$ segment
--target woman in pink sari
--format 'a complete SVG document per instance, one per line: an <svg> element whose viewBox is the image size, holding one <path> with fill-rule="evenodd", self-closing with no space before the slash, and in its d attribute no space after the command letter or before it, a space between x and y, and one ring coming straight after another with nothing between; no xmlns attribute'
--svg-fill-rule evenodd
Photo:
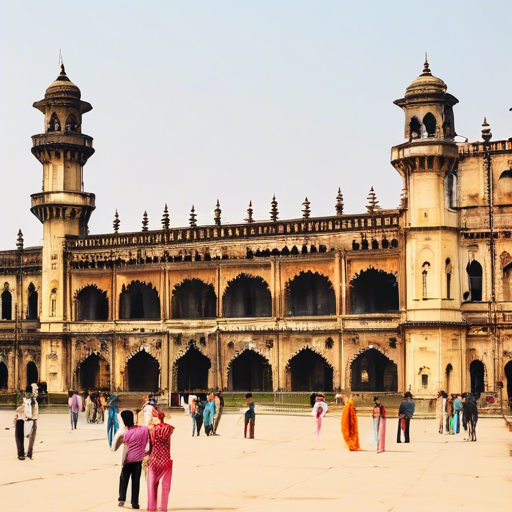
<svg viewBox="0 0 512 512"><path fill-rule="evenodd" d="M161 411L157 411L156 414L160 422L153 427L150 431L150 445L147 482L148 486L148 511L166 511L171 485L173 463L170 454L170 442L174 427L164 422L165 414ZM161 482L161 494L160 503L157 509L157 505L158 487Z"/></svg>
<svg viewBox="0 0 512 512"><path fill-rule="evenodd" d="M385 452L385 444L386 422L386 412L384 407L379 401L378 397L374 397L373 419L374 425L374 429L375 441L377 448L377 453Z"/></svg>

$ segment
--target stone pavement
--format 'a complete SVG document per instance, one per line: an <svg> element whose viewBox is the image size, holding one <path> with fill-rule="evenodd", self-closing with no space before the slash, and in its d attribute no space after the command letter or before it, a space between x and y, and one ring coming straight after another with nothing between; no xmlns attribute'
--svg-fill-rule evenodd
<svg viewBox="0 0 512 512"><path fill-rule="evenodd" d="M170 421L176 428L172 438L174 469L169 511L242 511L333 511L343 509L353 511L510 511L512 491L512 436L502 419L482 419L477 427L478 443L463 442L464 433L457 436L439 436L434 420L411 421L412 444L395 444L397 418L388 419L386 453L376 454L372 445L372 419L365 417L359 419L363 452L352 453L347 450L341 437L339 416L326 416L320 440L316 440L314 418L295 416L256 416L256 440L243 440L243 420L240 414L223 415L217 437L191 438L191 418L176 413ZM105 425L86 425L82 413L78 431L70 431L68 414L40 414L34 460L17 461L13 429L4 430L12 424L13 412L2 410L0 416L0 511L117 511L117 493L121 453L108 451ZM147 503L145 483L142 479L140 502L143 510Z"/></svg>

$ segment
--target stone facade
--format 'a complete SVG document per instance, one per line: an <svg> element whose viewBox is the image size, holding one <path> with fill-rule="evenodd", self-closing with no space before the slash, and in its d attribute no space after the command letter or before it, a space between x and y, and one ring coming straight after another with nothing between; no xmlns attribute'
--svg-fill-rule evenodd
<svg viewBox="0 0 512 512"><path fill-rule="evenodd" d="M0 252L0 271L4 277L0 331L0 386L9 390L24 388L32 380L46 381L51 392L90 387L126 391L153 390L178 391L217 388L233 390L297 390L412 391L417 396L434 396L439 389L494 391L502 381L512 397L512 141L490 141L490 129L484 124L483 142L457 142L453 109L457 101L426 64L423 73L408 87L404 98L394 102L405 111L405 143L392 148L391 162L405 181L401 204L396 210L381 210L372 188L366 214L344 215L341 192L333 202L333 217L312 217L306 198L302 219L278 220L278 201L272 200L270 221L253 221L251 205L245 223L223 225L218 202L212 225L197 226L193 211L189 227L170 229L166 208L161 230L149 231L145 221L141 232L121 233L116 215L113 234L88 235L87 222L94 208L94 195L83 191L83 168L94 151L92 138L82 133L82 115L92 109L63 70L46 92L45 98L33 105L45 114L45 133L33 136L33 153L43 165L43 191L32 196L32 211L45 226L42 248L24 248L21 233L15 251Z"/></svg>

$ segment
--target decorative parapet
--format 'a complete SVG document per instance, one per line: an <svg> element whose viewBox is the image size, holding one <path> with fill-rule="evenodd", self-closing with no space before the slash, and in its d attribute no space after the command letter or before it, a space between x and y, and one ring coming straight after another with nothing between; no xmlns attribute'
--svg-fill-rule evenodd
<svg viewBox="0 0 512 512"><path fill-rule="evenodd" d="M384 210L374 214L346 215L342 216L269 222L255 222L251 224L238 224L218 226L203 226L154 231L113 234L92 235L67 239L67 248L92 248L125 247L137 245L158 245L227 240L241 240L255 238L292 235L315 234L326 234L397 227L399 223L399 212L395 210Z"/></svg>

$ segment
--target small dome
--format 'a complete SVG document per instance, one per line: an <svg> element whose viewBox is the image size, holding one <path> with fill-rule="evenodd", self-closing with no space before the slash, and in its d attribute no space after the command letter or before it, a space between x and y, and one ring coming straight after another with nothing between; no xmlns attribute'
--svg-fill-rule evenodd
<svg viewBox="0 0 512 512"><path fill-rule="evenodd" d="M432 75L427 59L426 58L422 74L407 87L405 97L420 94L432 94L440 93L444 94L447 90L447 86L444 81Z"/></svg>
<svg viewBox="0 0 512 512"><path fill-rule="evenodd" d="M64 64L61 64L61 71L59 75L55 81L48 87L45 93L45 99L57 99L68 98L76 100L80 100L81 96L81 92L79 88L75 84L71 82L67 75L65 71Z"/></svg>

